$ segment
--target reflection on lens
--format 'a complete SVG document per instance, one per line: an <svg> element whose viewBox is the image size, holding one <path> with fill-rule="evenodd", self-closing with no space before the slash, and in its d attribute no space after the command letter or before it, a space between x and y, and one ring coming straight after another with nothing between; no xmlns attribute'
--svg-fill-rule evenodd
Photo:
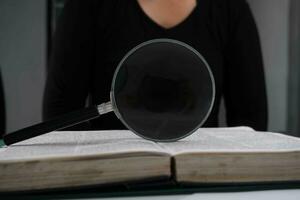
<svg viewBox="0 0 300 200"><path fill-rule="evenodd" d="M173 141L188 135L197 129L206 119L211 109L214 98L214 82L210 71L204 59L194 50L190 47L182 43L172 40L162 39L160 40L155 40L142 44L127 54L120 64L115 74L112 92L116 110L127 127L139 135L148 139L159 141Z"/></svg>

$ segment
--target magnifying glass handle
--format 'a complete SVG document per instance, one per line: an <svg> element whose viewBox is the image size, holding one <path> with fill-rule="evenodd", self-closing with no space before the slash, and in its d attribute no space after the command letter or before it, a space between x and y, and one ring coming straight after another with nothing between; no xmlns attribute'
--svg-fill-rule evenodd
<svg viewBox="0 0 300 200"><path fill-rule="evenodd" d="M63 115L48 121L37 124L8 134L4 135L3 139L5 144L9 145L22 141L53 131L69 127L85 121L93 119L98 117L103 114L113 111L113 109L111 103L105 103L98 106L95 106L87 108L66 114Z"/></svg>

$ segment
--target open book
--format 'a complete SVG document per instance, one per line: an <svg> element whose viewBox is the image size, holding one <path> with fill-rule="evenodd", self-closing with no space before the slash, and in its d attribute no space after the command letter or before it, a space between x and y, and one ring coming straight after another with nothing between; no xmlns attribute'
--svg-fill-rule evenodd
<svg viewBox="0 0 300 200"><path fill-rule="evenodd" d="M26 191L113 184L128 182L141 182L158 178L174 179L177 183L192 184L212 184L249 183L293 181L300 181L300 139L276 133L264 132L257 132L247 127L237 127L235 128L202 128L187 138L173 143L157 143L140 138L129 131L103 131L81 132L54 132L7 147L0 148L0 192Z"/></svg>

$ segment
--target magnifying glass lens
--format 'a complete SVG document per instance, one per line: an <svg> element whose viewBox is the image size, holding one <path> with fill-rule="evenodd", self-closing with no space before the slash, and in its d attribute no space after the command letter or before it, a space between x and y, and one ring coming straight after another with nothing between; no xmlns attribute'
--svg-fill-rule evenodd
<svg viewBox="0 0 300 200"><path fill-rule="evenodd" d="M134 49L126 55L119 65L114 77L112 89L112 99L115 105L117 115L127 127L142 137L156 141L174 141L182 138L192 133L204 123L211 109L214 96L214 84L211 72L205 61L200 54L190 47L182 43L166 41L157 42L142 44Z"/></svg>

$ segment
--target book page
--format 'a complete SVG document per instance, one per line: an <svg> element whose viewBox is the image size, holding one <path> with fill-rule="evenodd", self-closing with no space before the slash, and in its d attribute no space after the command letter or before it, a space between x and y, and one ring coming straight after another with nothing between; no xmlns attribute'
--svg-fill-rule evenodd
<svg viewBox="0 0 300 200"><path fill-rule="evenodd" d="M0 148L0 161L7 160L32 159L39 158L62 157L69 156L92 155L112 154L128 152L162 152L162 150L156 143L141 138L130 131L124 130L116 130L114 131L79 131L53 132L34 138L6 147Z"/></svg>
<svg viewBox="0 0 300 200"><path fill-rule="evenodd" d="M192 152L268 152L272 151L276 152L285 151L300 151L300 138L293 137L277 133L265 132L258 132L251 129L246 129L244 127L240 128L221 128L217 129L211 128L201 128L194 133L190 136L182 140L172 143L161 143L159 144L171 154L176 154Z"/></svg>

